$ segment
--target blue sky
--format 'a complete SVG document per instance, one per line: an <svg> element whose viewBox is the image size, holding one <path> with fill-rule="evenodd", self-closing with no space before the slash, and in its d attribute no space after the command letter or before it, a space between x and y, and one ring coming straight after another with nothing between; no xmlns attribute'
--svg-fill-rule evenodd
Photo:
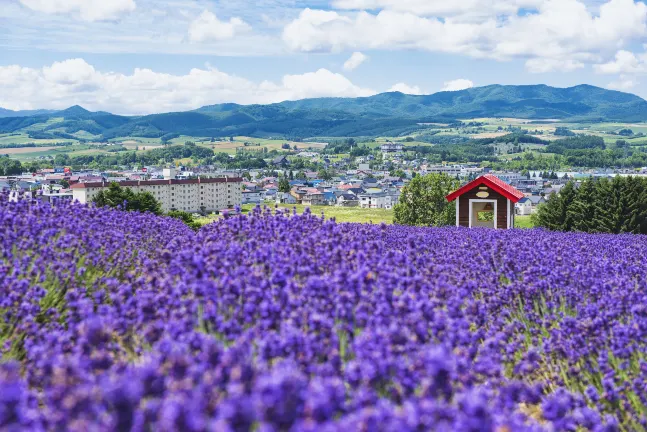
<svg viewBox="0 0 647 432"><path fill-rule="evenodd" d="M647 34L647 5L637 0L381 0L168 0L0 0L0 107L12 109L63 108L77 103L90 109L132 114L185 110L220 102L267 103L310 97L357 97L395 90L419 95L492 84L546 84L563 87L585 83L647 96L647 56L644 45Z"/></svg>

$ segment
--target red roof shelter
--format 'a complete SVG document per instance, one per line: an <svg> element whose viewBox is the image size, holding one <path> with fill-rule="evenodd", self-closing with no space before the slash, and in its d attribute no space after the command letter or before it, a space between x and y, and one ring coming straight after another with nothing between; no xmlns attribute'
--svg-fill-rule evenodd
<svg viewBox="0 0 647 432"><path fill-rule="evenodd" d="M490 173L476 179L450 194L446 198L449 202L456 201L456 225L467 227L486 227L498 229L509 229L514 227L514 204L525 197L523 193Z"/></svg>

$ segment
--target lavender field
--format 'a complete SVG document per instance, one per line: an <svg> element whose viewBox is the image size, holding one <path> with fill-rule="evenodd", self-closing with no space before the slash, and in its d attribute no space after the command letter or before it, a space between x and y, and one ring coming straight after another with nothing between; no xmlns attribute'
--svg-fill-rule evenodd
<svg viewBox="0 0 647 432"><path fill-rule="evenodd" d="M311 215L273 214L268 210L217 222L195 233L175 219L73 205L52 206L27 202L10 203L0 198L0 430L143 431L499 431L587 431L644 430L647 411L647 237L565 234L535 230L511 231L412 228L381 225L339 224Z"/></svg>

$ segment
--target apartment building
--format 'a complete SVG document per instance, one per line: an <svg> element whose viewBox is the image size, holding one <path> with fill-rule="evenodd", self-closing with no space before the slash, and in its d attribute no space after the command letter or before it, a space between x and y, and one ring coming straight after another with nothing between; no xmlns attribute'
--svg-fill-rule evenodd
<svg viewBox="0 0 647 432"><path fill-rule="evenodd" d="M135 192L150 192L161 204L163 211L178 210L190 212L198 212L202 210L211 212L234 207L242 204L242 178L223 177L217 178L178 180L173 178L162 180L140 181L128 181L120 182L119 185L131 189ZM78 183L71 186L74 200L84 204L92 202L93 198L102 190L108 188L110 184L105 182L98 183Z"/></svg>

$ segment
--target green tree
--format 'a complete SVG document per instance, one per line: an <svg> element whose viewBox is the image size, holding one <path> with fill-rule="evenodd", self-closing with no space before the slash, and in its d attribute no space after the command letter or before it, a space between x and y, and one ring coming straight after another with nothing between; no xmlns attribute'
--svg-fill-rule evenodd
<svg viewBox="0 0 647 432"><path fill-rule="evenodd" d="M415 176L408 185L404 187L398 203L394 208L394 220L396 224L422 226L434 226L453 225L455 221L455 205L448 203L445 197L460 186L459 181L445 174L431 174L424 176Z"/></svg>
<svg viewBox="0 0 647 432"><path fill-rule="evenodd" d="M324 169L321 169L318 173L318 177L322 179L327 181L332 179L333 178L333 174L329 171Z"/></svg>
<svg viewBox="0 0 647 432"><path fill-rule="evenodd" d="M596 183L591 179L586 179L580 186L569 208L566 210L569 220L572 220L572 229L576 231L589 232L593 232L597 230L595 218L596 218L596 205L595 201L596 193Z"/></svg>
<svg viewBox="0 0 647 432"><path fill-rule="evenodd" d="M17 160L4 157L0 157L0 176L4 176L17 175L22 173L23 169L21 162Z"/></svg>
<svg viewBox="0 0 647 432"><path fill-rule="evenodd" d="M66 154L57 154L54 159L54 165L59 166L63 166L68 165L70 161L70 157Z"/></svg>
<svg viewBox="0 0 647 432"><path fill-rule="evenodd" d="M119 207L127 211L150 212L158 215L162 214L161 205L150 192L134 192L129 188L122 187L117 183L113 181L106 190L100 191L92 201L99 207L110 207L115 208Z"/></svg>
<svg viewBox="0 0 647 432"><path fill-rule="evenodd" d="M536 226L544 227L551 230L560 231L571 231L573 228L573 219L574 215L571 211L570 215L568 211L576 197L577 192L573 181L566 183L558 195L554 193L549 197L548 202L538 207L537 213L533 215L533 221Z"/></svg>
<svg viewBox="0 0 647 432"><path fill-rule="evenodd" d="M201 228L201 224L195 220L194 216L190 213L183 211L176 210L172 210L166 214L168 216L172 218L178 219L182 221L189 227L195 231L199 230Z"/></svg>
<svg viewBox="0 0 647 432"><path fill-rule="evenodd" d="M290 192L291 188L289 181L287 177L282 177L279 181L278 188L279 192L288 193Z"/></svg>

